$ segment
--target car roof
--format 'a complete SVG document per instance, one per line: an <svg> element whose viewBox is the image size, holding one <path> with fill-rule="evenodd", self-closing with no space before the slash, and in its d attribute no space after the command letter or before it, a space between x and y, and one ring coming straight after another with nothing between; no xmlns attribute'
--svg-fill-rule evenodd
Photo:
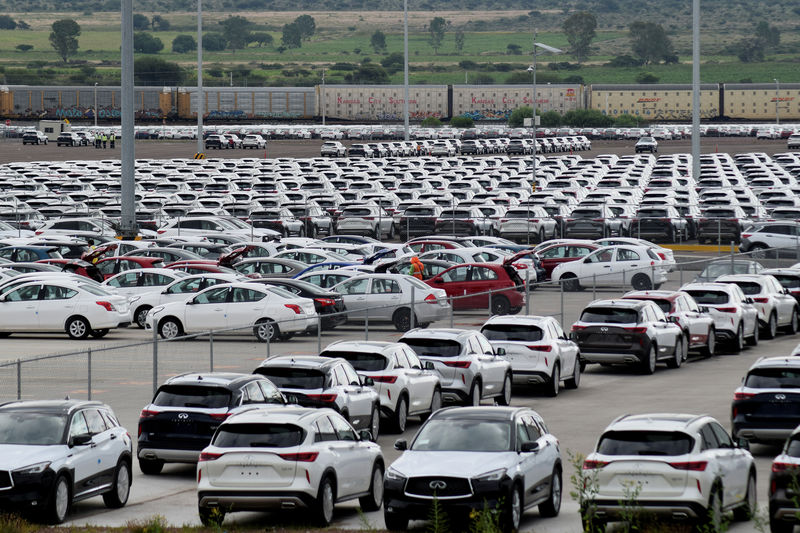
<svg viewBox="0 0 800 533"><path fill-rule="evenodd" d="M366 353L383 352L389 349L397 347L399 343L380 341L350 341L342 340L340 341L336 341L328 345L323 351L334 350L340 350L354 351Z"/></svg>
<svg viewBox="0 0 800 533"><path fill-rule="evenodd" d="M295 423L304 421L304 419L313 418L332 410L327 408L323 409L309 408L302 407L295 405L284 406L254 407L236 413L228 418L222 425L249 423Z"/></svg>
<svg viewBox="0 0 800 533"><path fill-rule="evenodd" d="M457 339L470 335L477 332L473 330L468 330L452 328L416 328L406 332L402 337L402 339L409 338L434 338Z"/></svg>
<svg viewBox="0 0 800 533"><path fill-rule="evenodd" d="M496 315L488 319L483 325L484 326L492 324L510 324L533 325L538 325L555 320L554 318L549 316L525 315L516 315L512 316L508 315Z"/></svg>
<svg viewBox="0 0 800 533"><path fill-rule="evenodd" d="M709 415L701 414L702 415L675 413L647 413L649 414L623 415L617 418L607 427L605 431L629 431L633 430L668 431L686 431L698 422L710 419Z"/></svg>
<svg viewBox="0 0 800 533"><path fill-rule="evenodd" d="M518 413L529 412L532 410L526 407L479 406L477 407L452 407L440 409L433 416L438 419L461 419L465 418L476 419L513 420Z"/></svg>
<svg viewBox="0 0 800 533"><path fill-rule="evenodd" d="M307 355L296 356L292 355L287 355L283 356L273 356L264 360L259 364L259 368L268 367L280 367L293 366L307 368L320 368L325 369L339 362L347 362L343 359L339 358L330 358L317 356Z"/></svg>
<svg viewBox="0 0 800 533"><path fill-rule="evenodd" d="M109 406L97 401L74 400L66 399L64 400L23 400L11 401L0 404L0 410L34 411L58 414L68 414L77 409L85 407L101 407L106 408Z"/></svg>
<svg viewBox="0 0 800 533"><path fill-rule="evenodd" d="M775 368L784 368L788 367L793 368L800 368L800 357L792 356L777 356L775 357L763 357L758 360L751 366L749 370L757 368L764 368L768 367Z"/></svg>
<svg viewBox="0 0 800 533"><path fill-rule="evenodd" d="M172 377L165 381L163 385L191 385L200 386L236 388L239 384L251 381L259 376L251 374L234 373L230 372L196 373L187 373Z"/></svg>
<svg viewBox="0 0 800 533"><path fill-rule="evenodd" d="M623 299L631 299L648 300L665 299L671 301L673 301L680 296L680 291L656 290L651 290L647 291L630 291L622 296Z"/></svg>
<svg viewBox="0 0 800 533"><path fill-rule="evenodd" d="M633 308L637 309L649 304L649 301L632 299L624 299L621 298L617 299L596 300L588 304L586 307L612 307Z"/></svg>

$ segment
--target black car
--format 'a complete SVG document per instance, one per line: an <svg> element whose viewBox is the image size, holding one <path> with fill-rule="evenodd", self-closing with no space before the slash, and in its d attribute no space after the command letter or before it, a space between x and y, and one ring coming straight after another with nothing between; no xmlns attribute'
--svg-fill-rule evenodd
<svg viewBox="0 0 800 533"><path fill-rule="evenodd" d="M146 476L160 473L165 463L196 463L201 452L209 443L217 427L238 408L249 405L283 405L287 403L282 393L267 379L260 375L229 373L187 373L169 379L159 387L152 401L141 412L138 427L138 442L137 453L140 469Z"/></svg>
<svg viewBox="0 0 800 533"><path fill-rule="evenodd" d="M795 525L800 524L800 516L797 511L798 505L797 484L800 480L800 428L796 428L791 434L784 445L781 453L773 460L769 483L769 505L770 533L792 533Z"/></svg>
<svg viewBox="0 0 800 533"><path fill-rule="evenodd" d="M225 149L229 148L229 141L223 137L219 135L209 135L205 140L205 149L207 150L212 148L217 149Z"/></svg>
<svg viewBox="0 0 800 533"><path fill-rule="evenodd" d="M313 300L317 313L321 318L322 330L330 330L347 322L346 308L342 296L338 293L323 289L316 285L301 280L277 278L261 278L252 282L278 286L300 297Z"/></svg>
<svg viewBox="0 0 800 533"><path fill-rule="evenodd" d="M412 237L430 235L432 232L436 223L442 212L442 208L436 205L430 204L408 206L399 218L397 225L398 233L401 240L406 240Z"/></svg>

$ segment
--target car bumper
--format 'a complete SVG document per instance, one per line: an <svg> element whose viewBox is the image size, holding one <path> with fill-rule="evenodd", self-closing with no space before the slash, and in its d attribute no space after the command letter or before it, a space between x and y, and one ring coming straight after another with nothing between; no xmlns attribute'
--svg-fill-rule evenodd
<svg viewBox="0 0 800 533"><path fill-rule="evenodd" d="M299 491L226 491L212 490L208 491L200 490L198 494L198 506L202 508L221 508L228 512L241 511L286 510L314 507L315 502L314 495Z"/></svg>
<svg viewBox="0 0 800 533"><path fill-rule="evenodd" d="M704 502L694 501L679 501L649 502L638 499L633 510L630 505L625 505L621 502L616 500L597 500L591 503L591 510L585 509L581 513L589 513L598 520L609 521L628 520L632 512L642 515L653 516L675 520L698 520L706 515Z"/></svg>
<svg viewBox="0 0 800 533"><path fill-rule="evenodd" d="M146 448L138 447L137 454L138 459L163 461L167 463L196 463L202 450L185 450L157 448Z"/></svg>
<svg viewBox="0 0 800 533"><path fill-rule="evenodd" d="M10 474L13 478L13 486L0 491L0 508L12 512L42 510L46 509L49 503L53 484L56 478L55 472L49 469L42 473L26 475Z"/></svg>

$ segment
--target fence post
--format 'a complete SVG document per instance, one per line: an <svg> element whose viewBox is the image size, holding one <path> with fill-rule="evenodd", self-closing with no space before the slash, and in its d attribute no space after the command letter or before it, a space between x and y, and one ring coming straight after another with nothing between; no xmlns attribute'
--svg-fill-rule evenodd
<svg viewBox="0 0 800 533"><path fill-rule="evenodd" d="M561 280L559 281L560 291L560 319L562 324L562 328L563 328L565 324L564 307L564 294L563 281Z"/></svg>
<svg viewBox="0 0 800 533"><path fill-rule="evenodd" d="M214 346L213 331L209 331L209 354L210 372L214 372Z"/></svg>
<svg viewBox="0 0 800 533"><path fill-rule="evenodd" d="M596 273L593 273L592 278L593 276L593 300L596 300Z"/></svg>
<svg viewBox="0 0 800 533"><path fill-rule="evenodd" d="M730 252L731 270L731 274L735 273L734 266L734 241L730 241Z"/></svg>
<svg viewBox="0 0 800 533"><path fill-rule="evenodd" d="M411 285L411 304L410 325L410 329L414 329L416 324L415 315L415 289L414 285Z"/></svg>
<svg viewBox="0 0 800 533"><path fill-rule="evenodd" d="M87 353L87 400L92 400L92 350L88 348Z"/></svg>
<svg viewBox="0 0 800 533"><path fill-rule="evenodd" d="M653 264L651 264L651 289L655 289L656 287L656 281L654 271L655 268Z"/></svg>
<svg viewBox="0 0 800 533"><path fill-rule="evenodd" d="M321 353L321 337L322 321L321 317L318 316L317 337L317 354Z"/></svg>
<svg viewBox="0 0 800 533"><path fill-rule="evenodd" d="M683 282L683 274L682 263L678 263L679 271L680 286L682 287L684 283Z"/></svg>
<svg viewBox="0 0 800 533"><path fill-rule="evenodd" d="M22 381L21 376L22 366L21 359L17 359L16 363L17 369L17 400L21 400L22 388Z"/></svg>
<svg viewBox="0 0 800 533"><path fill-rule="evenodd" d="M153 335L153 350L152 373L152 392L154 396L156 392L158 385L158 340L157 325L154 320Z"/></svg>
<svg viewBox="0 0 800 533"><path fill-rule="evenodd" d="M367 305L365 311L365 341L369 341L369 305Z"/></svg>
<svg viewBox="0 0 800 533"><path fill-rule="evenodd" d="M718 253L721 254L721 219L718 219L718 237L717 241L718 245Z"/></svg>
<svg viewBox="0 0 800 533"><path fill-rule="evenodd" d="M450 302L451 311L450 312L450 329L454 328L454 300L452 296L448 297L448 298Z"/></svg>
<svg viewBox="0 0 800 533"><path fill-rule="evenodd" d="M268 332L266 344L266 355L267 359L269 359L271 355L271 333ZM274 322L270 325L273 329L275 327Z"/></svg>
<svg viewBox="0 0 800 533"><path fill-rule="evenodd" d="M530 316L530 290L531 292L530 283L530 267L526 271L525 296L526 294L525 305L525 314Z"/></svg>

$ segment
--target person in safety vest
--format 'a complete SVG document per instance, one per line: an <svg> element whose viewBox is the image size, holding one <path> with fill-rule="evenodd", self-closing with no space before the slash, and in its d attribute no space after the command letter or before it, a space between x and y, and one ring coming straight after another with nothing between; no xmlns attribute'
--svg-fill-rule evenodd
<svg viewBox="0 0 800 533"><path fill-rule="evenodd" d="M424 266L422 262L420 261L418 257L415 256L411 258L411 265L409 275L410 275L420 280L423 280Z"/></svg>

